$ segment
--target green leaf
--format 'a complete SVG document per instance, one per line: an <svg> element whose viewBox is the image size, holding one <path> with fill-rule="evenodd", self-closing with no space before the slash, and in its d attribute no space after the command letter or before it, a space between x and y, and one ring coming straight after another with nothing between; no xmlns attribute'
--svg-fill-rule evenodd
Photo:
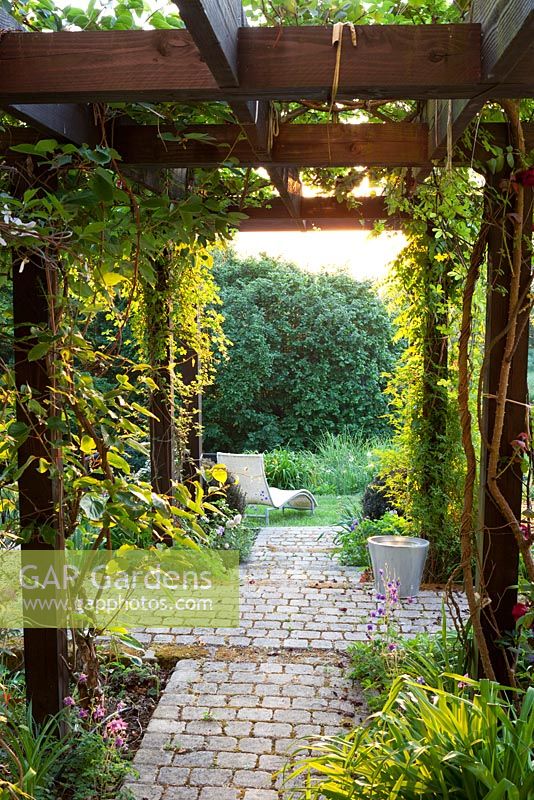
<svg viewBox="0 0 534 800"><path fill-rule="evenodd" d="M93 176L92 185L93 190L98 199L103 202L108 202L112 201L114 192L113 191L113 187L102 175L97 173Z"/></svg>
<svg viewBox="0 0 534 800"><path fill-rule="evenodd" d="M100 221L98 222L91 222L84 228L83 233L84 236L102 232L106 230L107 226L107 222Z"/></svg>
<svg viewBox="0 0 534 800"><path fill-rule="evenodd" d="M36 152L39 154L46 154L52 151L58 147L58 141L54 139L44 139L36 142Z"/></svg>
<svg viewBox="0 0 534 800"><path fill-rule="evenodd" d="M36 145L30 144L20 144L18 145L12 145L9 149L15 152L32 155L38 154L37 153Z"/></svg>
<svg viewBox="0 0 534 800"><path fill-rule="evenodd" d="M28 435L30 430L29 426L25 423L21 421L15 421L9 425L8 430L8 434L12 437L19 441L25 440Z"/></svg>
<svg viewBox="0 0 534 800"><path fill-rule="evenodd" d="M51 345L50 341L44 341L40 342L31 348L29 352L27 357L28 361L32 362L42 358L49 352Z"/></svg>
<svg viewBox="0 0 534 800"><path fill-rule="evenodd" d="M115 451L110 451L107 456L108 463L112 466L126 473L126 474L130 474L131 470L130 466L126 460Z"/></svg>
<svg viewBox="0 0 534 800"><path fill-rule="evenodd" d="M90 454L96 450L96 444L94 439L88 435L83 435L81 439L80 446L81 451L86 454Z"/></svg>
<svg viewBox="0 0 534 800"><path fill-rule="evenodd" d="M132 402L131 406L134 409L145 416L154 419L158 419L156 415L155 415L147 409L135 402Z"/></svg>
<svg viewBox="0 0 534 800"><path fill-rule="evenodd" d="M80 501L80 507L88 518L93 521L98 521L101 519L104 512L106 503L102 496L88 493L83 495Z"/></svg>
<svg viewBox="0 0 534 800"><path fill-rule="evenodd" d="M126 280L125 276L118 273L111 272L107 272L102 275L103 282L106 286L110 287L114 286Z"/></svg>

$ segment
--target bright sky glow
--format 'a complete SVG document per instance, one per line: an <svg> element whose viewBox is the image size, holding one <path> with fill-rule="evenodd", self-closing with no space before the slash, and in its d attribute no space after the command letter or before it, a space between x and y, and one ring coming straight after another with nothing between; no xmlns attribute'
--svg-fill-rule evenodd
<svg viewBox="0 0 534 800"><path fill-rule="evenodd" d="M305 233L295 232L237 233L232 245L241 257L258 256L261 252L293 262L310 271L317 271L324 267L346 267L357 280L369 279L380 281L387 275L388 266L396 257L406 244L406 240L402 232L386 232L377 236L367 231L314 231Z"/></svg>

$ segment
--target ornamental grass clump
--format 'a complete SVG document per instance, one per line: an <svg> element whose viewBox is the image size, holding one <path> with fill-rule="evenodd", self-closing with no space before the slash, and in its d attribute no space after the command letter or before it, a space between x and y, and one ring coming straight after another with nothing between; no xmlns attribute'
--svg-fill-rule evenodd
<svg viewBox="0 0 534 800"><path fill-rule="evenodd" d="M534 796L534 761L532 749L534 738L534 687L529 688L520 699L517 710L505 697L501 686L487 680L476 682L464 676L446 675L455 682L454 691L445 691L440 680L435 687L399 676L393 684L383 709L369 718L366 723L346 736L321 739L312 744L312 754L295 759L287 771L286 779L289 785L298 780L304 786L291 790L291 796L309 798L390 800L531 800Z"/></svg>

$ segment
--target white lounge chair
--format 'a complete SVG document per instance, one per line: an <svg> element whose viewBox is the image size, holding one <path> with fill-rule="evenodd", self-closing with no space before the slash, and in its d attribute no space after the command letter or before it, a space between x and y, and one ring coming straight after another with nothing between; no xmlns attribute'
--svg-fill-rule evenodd
<svg viewBox="0 0 534 800"><path fill-rule="evenodd" d="M269 522L269 508L282 509L289 508L299 510L309 510L312 514L318 504L312 493L305 489L293 490L284 490L270 487L267 482L264 465L264 459L262 454L240 454L217 452L217 462L225 465L230 472L239 478L239 484L246 496L248 504L267 506L265 513L266 522Z"/></svg>

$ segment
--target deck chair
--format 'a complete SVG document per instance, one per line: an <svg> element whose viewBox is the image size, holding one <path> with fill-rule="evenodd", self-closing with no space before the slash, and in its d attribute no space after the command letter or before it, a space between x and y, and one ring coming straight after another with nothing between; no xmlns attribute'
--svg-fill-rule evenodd
<svg viewBox="0 0 534 800"><path fill-rule="evenodd" d="M264 459L262 454L240 454L217 452L217 462L225 465L228 471L239 478L239 484L246 496L247 503L266 506L265 515L265 520L268 525L270 508L281 509L289 508L299 510L309 510L312 514L318 504L312 493L304 489L296 490L284 490L270 487L267 482L264 465Z"/></svg>

